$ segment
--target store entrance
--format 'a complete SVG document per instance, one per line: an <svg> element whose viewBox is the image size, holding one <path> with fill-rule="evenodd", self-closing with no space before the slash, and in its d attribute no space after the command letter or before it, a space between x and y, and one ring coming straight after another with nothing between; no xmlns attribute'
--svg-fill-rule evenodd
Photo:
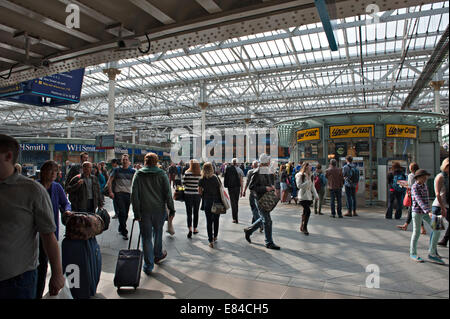
<svg viewBox="0 0 450 319"><path fill-rule="evenodd" d="M337 139L330 141L328 147L329 153L329 157L334 157L338 162L341 169L346 163L345 158L350 154L353 158L354 165L356 164L360 174L360 180L357 189L357 204L365 206L370 204L377 199L377 171L376 144L368 138L349 138L347 139Z"/></svg>

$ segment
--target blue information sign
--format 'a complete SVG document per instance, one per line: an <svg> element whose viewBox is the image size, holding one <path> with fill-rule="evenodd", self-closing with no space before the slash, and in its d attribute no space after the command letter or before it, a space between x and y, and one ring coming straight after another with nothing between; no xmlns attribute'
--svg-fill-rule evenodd
<svg viewBox="0 0 450 319"><path fill-rule="evenodd" d="M83 80L85 69L79 69L72 71L48 76L24 82L11 86L0 88L0 99L26 104L41 106L57 106L69 104L79 103L80 99Z"/></svg>

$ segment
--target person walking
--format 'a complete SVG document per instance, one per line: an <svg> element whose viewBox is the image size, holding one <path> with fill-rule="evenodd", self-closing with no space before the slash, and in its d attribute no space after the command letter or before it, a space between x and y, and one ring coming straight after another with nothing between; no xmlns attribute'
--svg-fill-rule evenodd
<svg viewBox="0 0 450 319"><path fill-rule="evenodd" d="M280 168L280 178L281 198L281 203L283 203L287 202L288 188L288 183L290 186L288 175L285 164L282 164Z"/></svg>
<svg viewBox="0 0 450 319"><path fill-rule="evenodd" d="M18 173L14 166L18 159L20 147L16 139L7 135L0 134L0 201L1 205L0 228L0 299L35 299L37 284L38 249L39 245L38 233L51 267L51 275L49 283L49 295L56 296L64 286L65 282L59 245L55 234L56 228L51 200L46 189L40 184Z"/></svg>
<svg viewBox="0 0 450 319"><path fill-rule="evenodd" d="M200 195L198 191L199 181L201 177L201 173L200 164L198 160L192 159L189 163L189 169L186 170L183 176L183 185L185 188L184 194L187 217L187 224L189 231L187 236L189 239L192 238L192 234L198 234L198 229L199 211L201 199Z"/></svg>
<svg viewBox="0 0 450 319"><path fill-rule="evenodd" d="M316 214L323 215L322 211L321 213L323 203L324 201L325 191L327 183L325 176L322 171L322 167L320 163L316 166L316 170L314 173L314 186L319 197L319 199L314 201L314 213Z"/></svg>
<svg viewBox="0 0 450 319"><path fill-rule="evenodd" d="M171 164L168 171L169 177L169 181L171 184L174 189L176 187L175 182L176 177L178 173L177 167L176 167L175 163L171 163Z"/></svg>
<svg viewBox="0 0 450 319"><path fill-rule="evenodd" d="M412 211L413 229L410 246L410 258L417 262L421 262L425 261L417 255L417 243L420 236L420 226L423 220L430 225L431 228L433 214L428 202L429 194L426 182L430 175L425 169L418 169L415 174L415 182L411 188L413 212ZM444 265L444 263L437 253L437 243L439 239L440 231L437 229L433 229L431 236L429 245L428 258L433 261Z"/></svg>
<svg viewBox="0 0 450 319"><path fill-rule="evenodd" d="M407 184L407 178L403 171L403 169L399 162L394 162L392 166L392 172L389 173L387 179L389 192L388 207L385 215L386 219L392 219L392 214L395 201L396 205L395 219L400 219L402 215L403 202L403 198L406 192L406 187L402 186L402 182Z"/></svg>
<svg viewBox="0 0 450 319"><path fill-rule="evenodd" d="M410 174L408 174L407 179L408 186L407 188L407 192L411 193L411 188L414 183L415 182L414 177L415 172L419 169L419 165L415 162L411 162L413 163L410 163L409 168ZM397 225L397 228L401 229L405 231L406 231L408 227L412 220L412 204L408 209L408 213L406 222L402 225ZM422 221L421 229L421 233L422 235L426 235L426 231Z"/></svg>
<svg viewBox="0 0 450 319"><path fill-rule="evenodd" d="M329 217L336 218L336 206L335 201L337 201L337 213L339 218L343 218L342 211L342 188L344 184L344 179L343 175L342 170L337 167L337 162L335 159L331 159L329 168L325 171L325 176L328 182L328 188L330 192L330 196L331 216Z"/></svg>
<svg viewBox="0 0 450 319"><path fill-rule="evenodd" d="M108 181L109 192L110 198L116 201L116 205L118 210L119 227L118 231L122 234L124 240L128 240L128 234L126 222L127 222L130 203L131 184L135 171L133 168L131 168L128 154L123 154L121 159L122 163L122 166L114 169L111 173L110 177ZM115 184L114 190L112 187L113 183Z"/></svg>
<svg viewBox="0 0 450 319"><path fill-rule="evenodd" d="M296 184L296 181L295 176L297 172L294 167L294 163L291 163L290 173L289 175L290 183L292 188L291 189L290 200L289 198L288 204L292 203L291 202L291 200L295 200L294 201L297 206L297 202L298 188Z"/></svg>
<svg viewBox="0 0 450 319"><path fill-rule="evenodd" d="M111 162L111 166L112 168L108 175L109 176L108 178L107 185L111 185L107 187L110 188L111 188L114 193L115 186L115 183L111 183L109 180L109 178L114 170L119 167L120 162L119 161L118 159L112 159ZM113 215L112 219L117 219L119 215L118 214L119 210L117 206L117 201L112 198L113 200L114 216Z"/></svg>
<svg viewBox="0 0 450 319"><path fill-rule="evenodd" d="M107 181L105 177L102 172L98 167L99 166L95 165L93 167L93 175L97 177L99 183L101 195Z"/></svg>
<svg viewBox="0 0 450 319"><path fill-rule="evenodd" d="M81 163L72 165L65 178L65 183L66 193L67 191L67 187L74 176L78 175L81 171L81 167L83 163L89 160L89 156L87 152L83 152L81 153L80 154L80 162Z"/></svg>
<svg viewBox="0 0 450 319"><path fill-rule="evenodd" d="M218 235L219 227L220 214L215 214L211 212L212 207L214 203L222 203L221 196L221 182L219 178L215 175L214 170L210 162L206 162L203 166L202 173L201 177L199 181L199 186L198 190L201 197L204 202L204 209L206 218L209 247L214 248L214 244L217 240Z"/></svg>
<svg viewBox="0 0 450 319"><path fill-rule="evenodd" d="M250 191L249 196L249 200L252 213L252 220L251 222L252 224L261 217L260 216L257 206L255 193ZM252 164L252 169L249 170L247 174L247 178L245 187L243 193L243 197L247 196L246 195L246 192L250 183L250 182L255 170L258 168L258 161L254 160ZM260 232L264 231L263 230L263 226L261 224L260 228Z"/></svg>
<svg viewBox="0 0 450 319"><path fill-rule="evenodd" d="M436 176L434 183L436 197L432 205L432 210L434 215L438 216L440 215L448 220L449 220L448 213L450 200L449 197L449 158L444 159L440 167L441 173ZM440 246L446 247L449 240L449 227L448 227L442 240L437 243Z"/></svg>
<svg viewBox="0 0 450 319"><path fill-rule="evenodd" d="M274 243L272 236L272 220L269 212L264 211L258 207L257 201L261 199L266 192L275 191L274 180L274 174L269 167L271 159L269 155L262 153L259 159L260 164L258 168L254 170L249 186L250 191L253 192L256 199L255 203L260 217L250 226L244 229L245 239L251 244L251 236L262 224L264 228L265 238L265 246L269 249L280 250L280 247Z"/></svg>
<svg viewBox="0 0 450 319"><path fill-rule="evenodd" d="M42 166L40 170L40 180L38 180L47 191L50 197L52 205L54 221L56 226L55 237L59 240L59 211L63 212L64 215L69 216L71 213L71 206L67 198L62 185L56 182L56 179L58 171L58 167L57 163L51 160L47 160ZM43 242L39 238L39 265L37 269L37 282L36 299L41 299L45 288L48 266L48 257L43 246Z"/></svg>
<svg viewBox="0 0 450 319"><path fill-rule="evenodd" d="M313 183L313 178L311 170L311 166L308 162L304 162L300 171L296 175L296 182L299 188L298 199L303 208L302 221L301 220L300 231L306 235L310 235L307 228L311 212L310 208L312 204L314 199L319 200L319 197Z"/></svg>
<svg viewBox="0 0 450 319"><path fill-rule="evenodd" d="M353 157L349 154L346 158L346 164L343 168L343 173L345 189L347 206L348 211L344 216L350 217L354 216L358 216L356 213L356 188L358 184L359 180L359 172L355 164L353 164Z"/></svg>
<svg viewBox="0 0 450 319"><path fill-rule="evenodd" d="M82 173L74 176L67 187L67 190L69 194L69 198L73 211L80 212L95 213L98 208L102 208L104 205L104 201L101 195L99 182L96 176L92 174L92 163L88 162L84 162L82 165Z"/></svg>
<svg viewBox="0 0 450 319"><path fill-rule="evenodd" d="M163 226L167 216L166 206L169 211L169 219L175 217L175 210L169 180L165 171L157 167L158 161L158 156L153 153L147 153L144 158L144 168L137 171L134 175L131 186L131 201L135 220L139 221L140 230L142 237L142 244L144 255L144 261L143 270L148 276L153 272L154 264L158 264L167 257L167 251L162 249L162 242Z"/></svg>
<svg viewBox="0 0 450 319"><path fill-rule="evenodd" d="M232 159L232 165L230 165L226 168L224 178L224 185L228 190L229 195L231 204L232 212L233 223L238 224L238 206L239 198L242 197L242 192L244 187L243 182L244 173L242 171L238 166L238 160L235 158Z"/></svg>

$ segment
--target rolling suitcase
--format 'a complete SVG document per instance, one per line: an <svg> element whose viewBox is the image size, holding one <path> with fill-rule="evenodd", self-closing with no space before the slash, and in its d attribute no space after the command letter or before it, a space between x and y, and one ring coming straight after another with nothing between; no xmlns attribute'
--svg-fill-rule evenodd
<svg viewBox="0 0 450 319"><path fill-rule="evenodd" d="M135 290L139 286L142 267L143 259L143 252L139 249L140 241L140 233L138 239L137 249L131 249L131 244L135 220L133 220L129 243L127 250L120 250L117 262L114 280L114 285L120 293L120 287L134 287Z"/></svg>
<svg viewBox="0 0 450 319"><path fill-rule="evenodd" d="M62 253L62 263L63 269L73 271L74 265L78 271L79 269L79 278L77 273L66 273L69 279L71 274L77 277L73 283L73 287L69 288L74 299L87 299L95 295L100 278L102 262L102 258L99 246L95 238L95 237L87 240L72 239L64 238L61 245Z"/></svg>

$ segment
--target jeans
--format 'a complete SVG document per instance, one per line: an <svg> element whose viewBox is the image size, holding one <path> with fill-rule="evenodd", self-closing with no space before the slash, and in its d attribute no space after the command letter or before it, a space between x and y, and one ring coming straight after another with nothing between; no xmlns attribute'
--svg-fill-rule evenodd
<svg viewBox="0 0 450 319"><path fill-rule="evenodd" d="M431 226L431 217L427 214L419 214L414 212L412 213L413 227L413 233L411 238L410 249L410 255L417 255L417 243L420 236L420 229L423 220ZM437 255L437 243L439 239L440 234L440 230L432 230L430 237L429 251L429 255Z"/></svg>
<svg viewBox="0 0 450 319"><path fill-rule="evenodd" d="M36 299L37 277L37 270L32 270L21 274L17 276L6 280L0 281L0 299Z"/></svg>
<svg viewBox="0 0 450 319"><path fill-rule="evenodd" d="M213 203L217 202L221 202L221 199L217 199L205 198L204 201L205 202L204 206L207 225L208 240L211 244L218 235L220 214L215 214L211 213L211 210Z"/></svg>
<svg viewBox="0 0 450 319"><path fill-rule="evenodd" d="M264 228L265 238L265 243L266 245L271 244L273 244L272 231L272 222L270 214L263 211L258 208L257 202L255 199L255 204L259 214L259 218L248 228L248 232L250 235L255 231L260 228L262 224Z"/></svg>
<svg viewBox="0 0 450 319"><path fill-rule="evenodd" d="M345 186L346 200L347 204L347 208L349 212L356 212L356 187L352 186Z"/></svg>
<svg viewBox="0 0 450 319"><path fill-rule="evenodd" d="M255 194L252 192L250 192L249 198L251 210L252 212L252 224L257 220L261 217L260 216L256 202L257 202L257 198Z"/></svg>
<svg viewBox="0 0 450 319"><path fill-rule="evenodd" d="M397 206L395 214L395 219L400 219L402 215L403 202L403 198L404 192L390 191L389 194L389 201L387 210L386 214L386 218L391 219L394 205L394 201L397 201Z"/></svg>
<svg viewBox="0 0 450 319"><path fill-rule="evenodd" d="M166 217L166 212L163 213L143 215L141 221L139 222L140 230L142 238L142 245L144 256L144 270L148 271L152 271L154 267L154 258L161 258L163 254L162 247L162 241L163 227Z"/></svg>
<svg viewBox="0 0 450 319"><path fill-rule="evenodd" d="M319 199L317 200L316 198L314 201L314 212L317 213L321 213L322 206L324 201L325 190L326 189L322 188L318 191Z"/></svg>
<svg viewBox="0 0 450 319"><path fill-rule="evenodd" d="M238 221L238 204L240 196L240 192L241 190L240 186L238 187L233 187L228 188L230 199L232 211L232 216L233 220Z"/></svg>
<svg viewBox="0 0 450 319"><path fill-rule="evenodd" d="M115 198L118 210L119 227L118 231L124 236L128 234L127 227L128 214L131 201L130 198L130 193L118 192L120 193L115 193L114 200Z"/></svg>
<svg viewBox="0 0 450 319"><path fill-rule="evenodd" d="M335 198L337 201L337 210L338 216L342 216L342 194L341 189L330 189L331 212L332 216L335 216L336 215L335 206Z"/></svg>

